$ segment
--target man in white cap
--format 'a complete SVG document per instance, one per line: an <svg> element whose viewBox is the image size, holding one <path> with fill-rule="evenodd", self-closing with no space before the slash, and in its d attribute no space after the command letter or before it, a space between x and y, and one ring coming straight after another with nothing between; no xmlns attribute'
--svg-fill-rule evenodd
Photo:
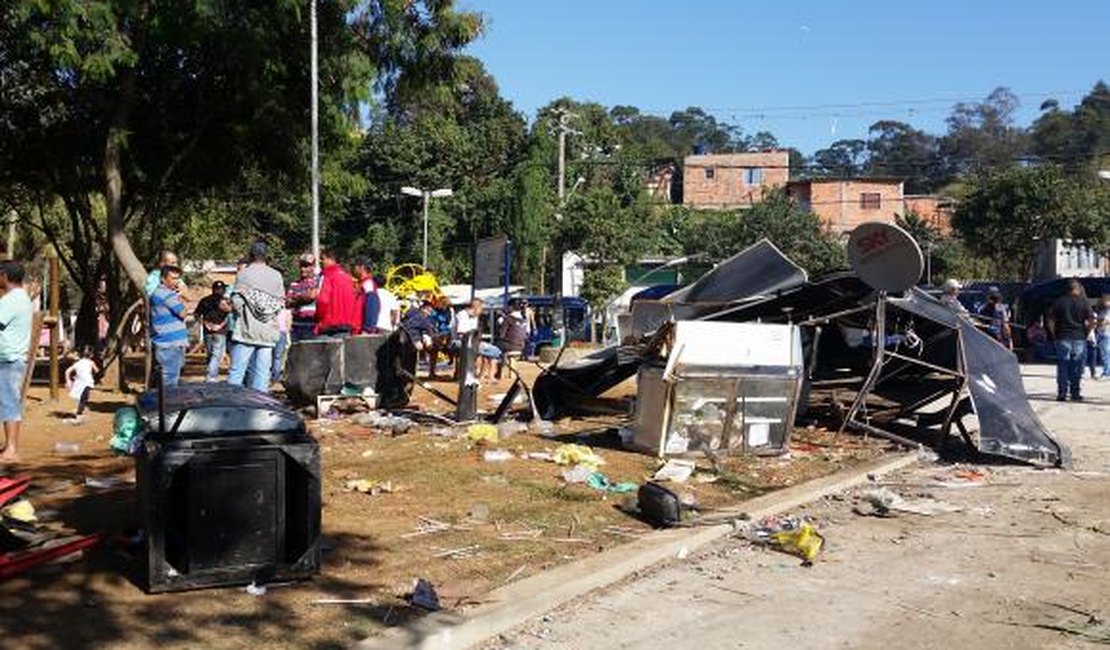
<svg viewBox="0 0 1110 650"><path fill-rule="evenodd" d="M951 309L962 315L967 315L968 311L958 299L959 294L962 286L956 279L950 278L945 281L943 288L943 293L940 300Z"/></svg>

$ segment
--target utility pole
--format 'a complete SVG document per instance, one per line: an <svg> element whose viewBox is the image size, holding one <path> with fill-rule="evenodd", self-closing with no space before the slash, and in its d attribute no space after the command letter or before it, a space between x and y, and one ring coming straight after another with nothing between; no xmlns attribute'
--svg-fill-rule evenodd
<svg viewBox="0 0 1110 650"><path fill-rule="evenodd" d="M557 187L558 209L562 210L566 196L565 182L566 178L566 135L579 135L579 132L571 128L569 123L572 118L578 118L576 114L563 107L556 107L553 112L558 116L557 134L558 144L558 159L557 163L558 171ZM545 275L547 260L547 248L545 244L541 251L539 291L544 294L545 288Z"/></svg>
<svg viewBox="0 0 1110 650"><path fill-rule="evenodd" d="M312 223L312 253L318 265L320 257L319 212L320 199L319 194L320 177L319 162L318 111L318 48L317 25L317 0L310 0L310 21L311 43L310 68L311 84L311 161Z"/></svg>
<svg viewBox="0 0 1110 650"><path fill-rule="evenodd" d="M578 132L572 129L569 124L570 119L579 117L562 106L553 110L558 117L559 122L557 126L558 146L558 186L557 191L560 208L565 197L566 145L566 136L569 134L578 134Z"/></svg>

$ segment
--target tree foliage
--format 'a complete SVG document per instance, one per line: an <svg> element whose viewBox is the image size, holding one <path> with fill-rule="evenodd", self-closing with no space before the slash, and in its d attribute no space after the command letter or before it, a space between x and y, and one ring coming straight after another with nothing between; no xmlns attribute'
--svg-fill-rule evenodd
<svg viewBox="0 0 1110 650"><path fill-rule="evenodd" d="M681 244L683 252L688 255L700 255L710 262L719 262L764 238L771 240L785 254L812 274L842 268L846 261L844 247L827 232L816 215L803 209L781 190L769 194L760 202L746 209L730 211L697 211L677 209L673 217L672 227L674 236Z"/></svg>
<svg viewBox="0 0 1110 650"><path fill-rule="evenodd" d="M1106 250L1110 232L1110 194L1105 187L1089 185L1069 178L1058 165L1044 165L1035 167L1010 167L979 172L968 179L966 192L955 213L952 224L972 253L993 261L996 269L1008 278L1028 280L1031 276L1037 243L1055 239L1082 240L1101 250Z"/></svg>
<svg viewBox="0 0 1110 650"><path fill-rule="evenodd" d="M165 242L185 243L181 235L221 227L230 239L243 232L282 234L265 228L287 219L269 219L305 203L308 123L308 5L296 0L265 0L249 3L208 0L171 4L137 3L124 0L14 0L0 5L0 144L0 189L10 201L19 196L21 212L57 249L66 268L90 296L100 276L109 275L113 313L119 313L117 262L135 285L144 279L143 259L150 260ZM450 54L478 33L480 21L476 14L455 14L450 0L398 3L339 0L318 3L323 150L345 147L358 104L370 100L375 79L379 88L400 89L410 66ZM329 178L344 192L352 179L336 171ZM64 211L37 209L60 200ZM263 194L274 198L277 207L261 206ZM422 68L410 84L434 73ZM215 216L235 203L228 219ZM240 216L251 220L253 228L243 229Z"/></svg>

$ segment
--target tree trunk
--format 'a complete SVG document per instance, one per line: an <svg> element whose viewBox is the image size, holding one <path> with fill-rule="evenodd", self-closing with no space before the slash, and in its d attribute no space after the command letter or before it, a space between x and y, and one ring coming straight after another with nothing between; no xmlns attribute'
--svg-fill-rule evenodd
<svg viewBox="0 0 1110 650"><path fill-rule="evenodd" d="M135 254L125 231L122 202L123 194L123 181L120 157L124 137L122 124L110 128L105 150L104 165L105 197L107 205L108 235L112 250L133 285L142 292L148 274L143 264Z"/></svg>

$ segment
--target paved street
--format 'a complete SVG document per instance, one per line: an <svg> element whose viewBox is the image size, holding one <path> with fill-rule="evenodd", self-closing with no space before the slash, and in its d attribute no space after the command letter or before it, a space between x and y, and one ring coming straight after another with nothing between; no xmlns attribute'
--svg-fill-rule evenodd
<svg viewBox="0 0 1110 650"><path fill-rule="evenodd" d="M1024 367L1027 388L1048 428L1072 448L1075 462L1070 472L1008 466L983 467L986 479L974 485L952 481L954 468L928 464L882 480L904 498L933 497L961 511L926 516L905 513L893 518L864 517L852 512L860 491L824 500L800 512L814 518L826 539L826 550L814 566L806 569L791 557L731 539L556 611L502 637L492 648L966 648L1076 648L1110 641L1110 428L1110 382L1086 382L1087 403L1055 403L1052 367Z"/></svg>

